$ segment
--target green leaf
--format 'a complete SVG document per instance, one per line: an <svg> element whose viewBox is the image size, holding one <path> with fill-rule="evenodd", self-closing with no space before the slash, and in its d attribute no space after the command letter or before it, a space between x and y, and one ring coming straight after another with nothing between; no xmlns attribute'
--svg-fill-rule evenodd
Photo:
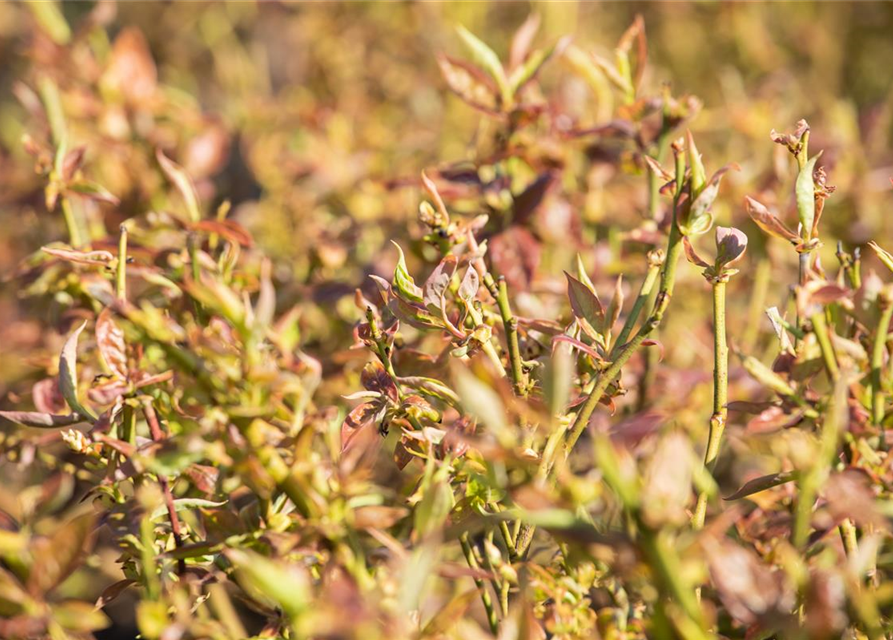
<svg viewBox="0 0 893 640"><path fill-rule="evenodd" d="M585 285L593 292L595 292L595 287L587 273L582 258L578 252L576 255L576 277Z"/></svg>
<svg viewBox="0 0 893 640"><path fill-rule="evenodd" d="M119 205L119 199L99 184L87 181L81 181L67 184L67 190L86 197L90 199L114 205Z"/></svg>
<svg viewBox="0 0 893 640"><path fill-rule="evenodd" d="M815 187L813 177L813 173L816 162L821 155L820 153L808 161L799 172L795 186L796 200L799 220L802 227L800 233L804 241L809 241L815 219Z"/></svg>
<svg viewBox="0 0 893 640"><path fill-rule="evenodd" d="M795 395L795 391L785 379L753 356L749 356L743 359L742 365L749 374L760 382L780 395L787 397L791 397Z"/></svg>
<svg viewBox="0 0 893 640"><path fill-rule="evenodd" d="M459 407L460 400L457 394L451 389L438 380L432 378L417 376L410 376L408 377L401 377L396 380L401 384L416 390L424 395L435 398L455 407Z"/></svg>
<svg viewBox="0 0 893 640"><path fill-rule="evenodd" d="M90 411L82 406L78 399L78 384L76 363L77 359L77 349L78 337L87 324L85 320L69 337L66 341L61 352L59 362L59 388L62 395L72 410L88 418L92 422L97 419Z"/></svg>
<svg viewBox="0 0 893 640"><path fill-rule="evenodd" d="M241 549L230 549L223 552L236 569L240 584L246 587L250 595L264 601L273 601L290 619L295 620L306 610L309 597L309 577L304 569L296 565L272 560L255 552Z"/></svg>
<svg viewBox="0 0 893 640"><path fill-rule="evenodd" d="M392 243L397 248L399 255L392 282L393 287L400 296L405 300L416 303L423 303L423 294L422 289L417 286L408 271L403 250L396 242L392 241Z"/></svg>
<svg viewBox="0 0 893 640"><path fill-rule="evenodd" d="M511 89L503 67L496 53L486 44L460 24L456 30L471 54L474 61L490 74L498 86L504 107L511 106L513 93Z"/></svg>
<svg viewBox="0 0 893 640"><path fill-rule="evenodd" d="M880 247L876 242L872 241L867 244L875 253L884 265L891 271L893 271L893 255Z"/></svg>
<svg viewBox="0 0 893 640"><path fill-rule="evenodd" d="M705 169L699 152L696 146L691 132L688 130L686 135L687 139L686 151L688 163L691 174L691 193L693 198L697 199L705 185L707 181Z"/></svg>

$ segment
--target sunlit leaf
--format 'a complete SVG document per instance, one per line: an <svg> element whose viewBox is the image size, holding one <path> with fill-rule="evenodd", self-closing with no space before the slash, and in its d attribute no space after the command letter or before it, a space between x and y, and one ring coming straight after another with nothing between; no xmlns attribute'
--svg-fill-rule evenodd
<svg viewBox="0 0 893 640"><path fill-rule="evenodd" d="M496 83L502 99L503 105L510 105L512 92L502 64L494 51L480 39L469 31L465 27L460 25L457 29L458 34L471 54L474 62L487 71Z"/></svg>
<svg viewBox="0 0 893 640"><path fill-rule="evenodd" d="M156 158L165 174L174 185L180 193L186 206L189 219L193 222L198 222L201 218L201 212L198 195L191 180L183 168L165 156L161 149L156 149Z"/></svg>

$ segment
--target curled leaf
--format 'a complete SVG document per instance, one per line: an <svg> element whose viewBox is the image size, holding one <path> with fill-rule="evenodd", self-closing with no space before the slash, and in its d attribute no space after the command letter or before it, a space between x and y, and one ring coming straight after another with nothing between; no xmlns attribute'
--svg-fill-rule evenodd
<svg viewBox="0 0 893 640"><path fill-rule="evenodd" d="M801 233L804 241L810 241L812 233L816 214L815 197L815 186L813 176L813 172L816 162L821 154L818 154L808 161L799 172L795 185L795 191L798 215L801 226Z"/></svg>
<svg viewBox="0 0 893 640"><path fill-rule="evenodd" d="M392 241L397 250L399 255L392 282L393 288L399 296L411 302L419 303L423 303L423 290L416 285L414 280L408 271L403 250L397 243Z"/></svg>
<svg viewBox="0 0 893 640"><path fill-rule="evenodd" d="M741 231L735 228L718 226L716 230L716 242L717 252L716 265L718 269L731 266L741 260L746 250L748 239L746 235Z"/></svg>
<svg viewBox="0 0 893 640"><path fill-rule="evenodd" d="M72 410L94 421L95 416L80 404L78 398L78 386L76 362L78 337L87 324L85 320L69 337L66 341L61 352L59 360L59 390Z"/></svg>
<svg viewBox="0 0 893 640"><path fill-rule="evenodd" d="M809 125L805 119L801 119L796 124L795 130L792 134L780 133L773 129L770 132L770 137L773 142L787 147L793 155L798 156L801 150L801 141L804 135L809 129Z"/></svg>
<svg viewBox="0 0 893 640"><path fill-rule="evenodd" d="M746 196L745 200L747 212L755 223L764 231L769 234L795 244L801 243L801 238L793 232L775 215L766 207L752 198Z"/></svg>
<svg viewBox="0 0 893 640"><path fill-rule="evenodd" d="M665 182L669 182L675 179L674 178L673 174L663 168L657 160L646 154L642 154L642 158L654 174L661 178Z"/></svg>
<svg viewBox="0 0 893 640"><path fill-rule="evenodd" d="M110 252L101 250L84 252L80 251L50 247L45 246L41 248L43 252L60 259L79 264L108 266L117 259Z"/></svg>
<svg viewBox="0 0 893 640"><path fill-rule="evenodd" d="M442 198L436 185L423 171L421 174L421 178L424 189L437 207L437 211L441 217L439 221L439 226L443 227L447 227L450 221L450 217Z"/></svg>
<svg viewBox="0 0 893 640"><path fill-rule="evenodd" d="M692 200L690 205L683 203L681 207L681 214L678 219L678 226L684 235L698 235L707 231L713 223L713 217L710 210L717 196L722 178L730 169L738 169L737 165L731 164L723 167L713 174L708 182L698 192L695 188L694 182L692 182Z"/></svg>
<svg viewBox="0 0 893 640"><path fill-rule="evenodd" d="M708 262L697 254L688 237L683 237L683 246L686 257L690 263L698 267L707 268L710 266Z"/></svg>

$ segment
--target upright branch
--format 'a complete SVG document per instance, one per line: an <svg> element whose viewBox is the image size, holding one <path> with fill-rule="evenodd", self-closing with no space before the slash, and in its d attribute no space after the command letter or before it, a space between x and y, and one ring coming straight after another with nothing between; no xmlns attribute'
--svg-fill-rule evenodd
<svg viewBox="0 0 893 640"><path fill-rule="evenodd" d="M484 283L496 301L504 328L507 344L511 376L515 393L522 396L527 396L529 384L528 376L522 361L519 344L518 329L518 321L512 312L508 296L508 292L505 278L501 275L496 282L488 271L484 273Z"/></svg>
<svg viewBox="0 0 893 640"><path fill-rule="evenodd" d="M726 337L726 286L729 280L738 270L731 267L743 258L747 245L747 236L739 230L732 228L716 227L716 258L713 264L708 264L695 250L687 238L684 242L687 258L695 265L704 268L704 276L712 286L714 321L714 386L713 409L709 424L708 438L704 458L704 465L708 472L712 472L717 459L728 414L728 349ZM696 530L704 527L708 497L707 491L701 491L691 523Z"/></svg>
<svg viewBox="0 0 893 640"><path fill-rule="evenodd" d="M570 426L564 448L565 459L569 456L579 438L585 429L596 407L611 383L618 377L623 367L637 350L661 323L671 300L675 284L678 260L683 250L683 238L704 233L712 226L713 216L710 209L717 195L721 178L729 167L721 168L708 181L702 161L690 132L685 141L677 140L672 144L675 160L675 174L673 198L674 218L671 224L665 260L657 297L650 317L644 321L633 338L619 349L610 365L603 371Z"/></svg>

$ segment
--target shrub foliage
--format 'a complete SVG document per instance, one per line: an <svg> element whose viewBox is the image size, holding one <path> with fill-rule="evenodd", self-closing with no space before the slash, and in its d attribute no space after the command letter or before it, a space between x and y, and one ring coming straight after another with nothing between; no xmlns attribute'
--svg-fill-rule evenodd
<svg viewBox="0 0 893 640"><path fill-rule="evenodd" d="M569 38L540 37L536 16L524 21L501 56L478 34L460 26L436 61L442 86L477 125L467 159L415 168L417 177L356 181L362 156L348 149L346 122L317 111L307 95L290 104L297 116L245 98L226 117L247 132L237 163L229 130L175 84L163 82L142 33L130 27L108 39L109 7L102 2L69 24L56 4L19 8L34 23L29 55L40 62L16 81L23 151L2 160L16 177L9 192L27 221L39 214L55 234L9 271L8 284L45 339L3 329L10 344L2 441L6 489L0 505L0 637L85 638L132 613L142 638L653 638L887 637L891 611L888 428L893 255L874 242L835 245L826 219L858 208L864 186L845 165L841 194L832 185L840 149L804 120L761 133L761 141L727 159L698 151L700 100L652 80L644 20L638 16L606 57ZM212 5L200 26L227 51L218 82L252 92L250 64ZM220 200L215 183L245 181L264 196ZM410 198L415 210L409 223L382 212ZM597 96L586 112L566 93L569 85ZM282 133L292 117L303 122L300 137ZM290 227L274 209L303 212Z"/></svg>

